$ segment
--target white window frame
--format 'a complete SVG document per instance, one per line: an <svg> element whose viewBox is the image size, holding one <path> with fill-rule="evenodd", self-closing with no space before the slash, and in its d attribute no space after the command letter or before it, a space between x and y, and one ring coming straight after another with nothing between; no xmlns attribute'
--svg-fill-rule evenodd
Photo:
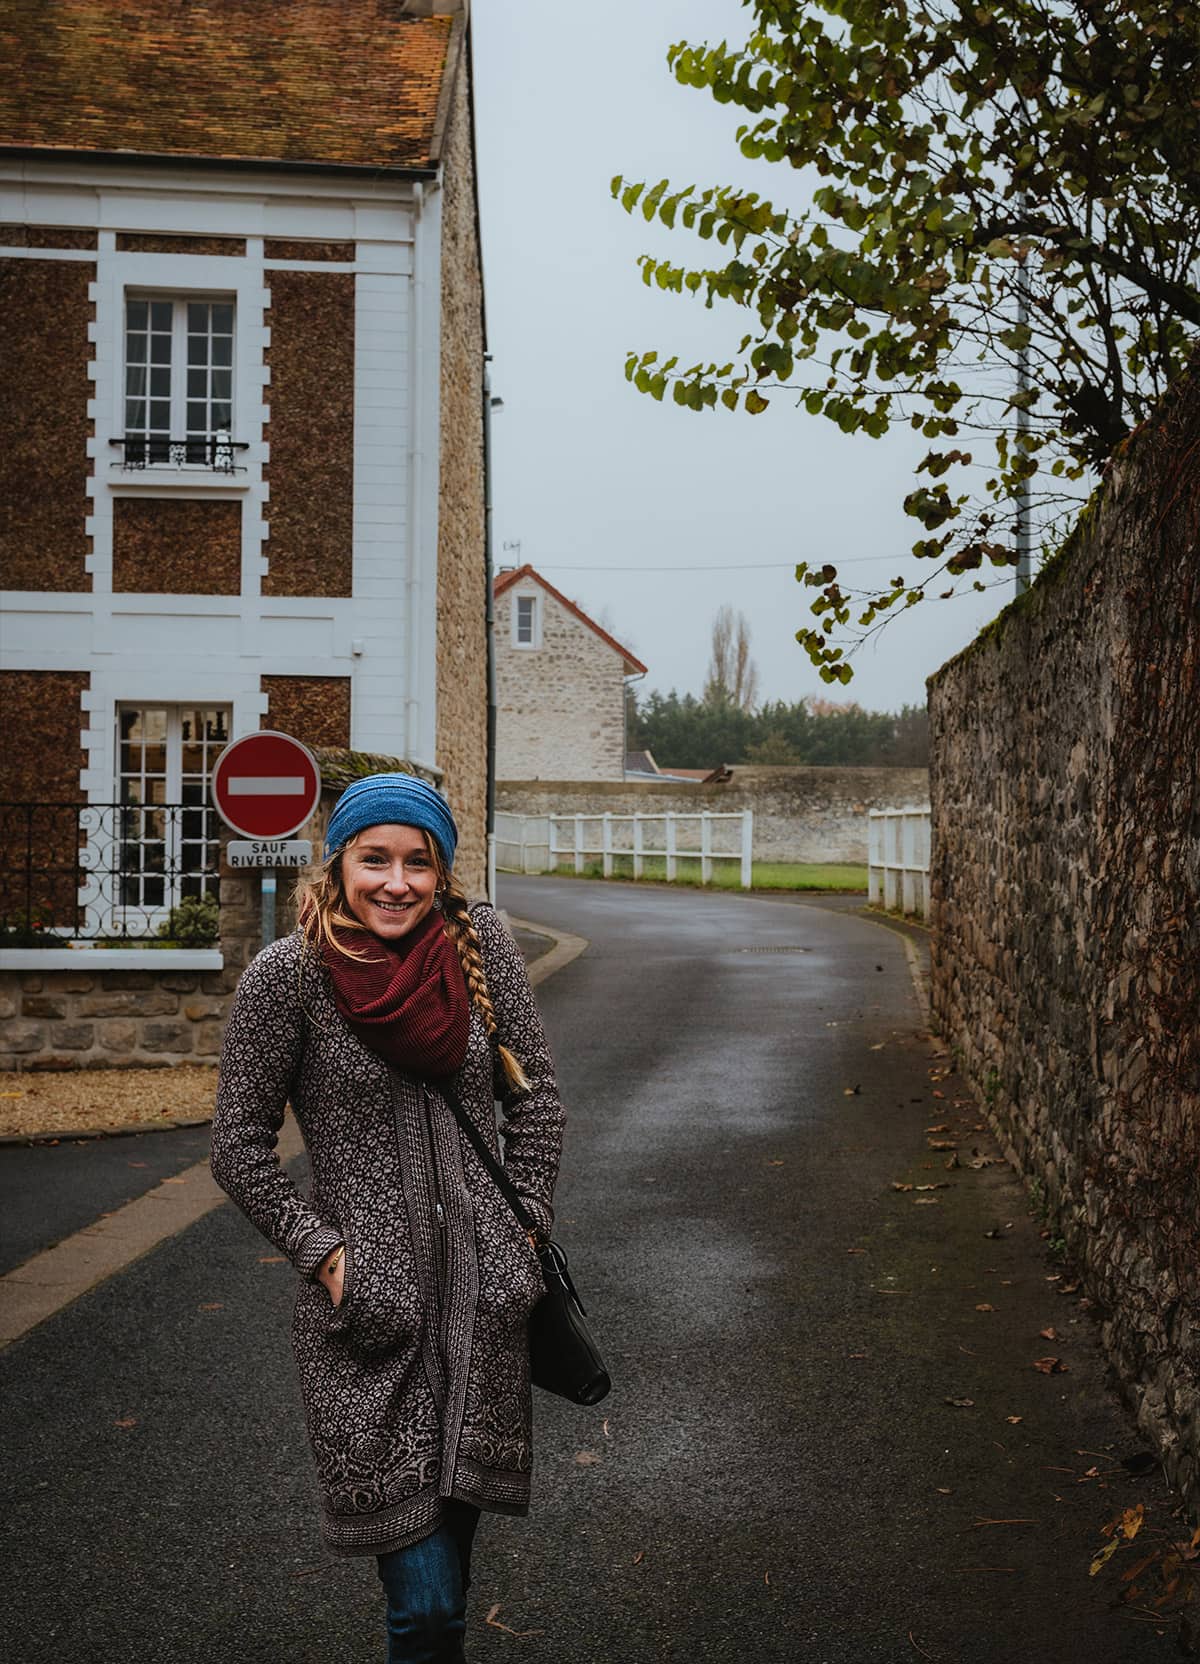
<svg viewBox="0 0 1200 1664"><path fill-rule="evenodd" d="M511 615L511 632L512 646L523 651L534 650L541 647L542 627L542 597L536 593L525 592L514 594ZM530 602L530 640L522 640L520 634L521 602Z"/></svg>
<svg viewBox="0 0 1200 1664"><path fill-rule="evenodd" d="M171 291L130 284L122 290L120 313L121 344L120 365L120 433L122 440L139 435L127 422L130 332L128 310L130 302L170 304L172 311L168 440L183 442L189 438L187 421L188 393L188 304L227 305L232 309L230 364L230 422L228 428L209 429L203 439L222 438L235 443L237 430L237 394L238 309L236 294L227 290L200 291L196 290ZM153 461L147 457L131 465L123 453L119 465L136 472L172 470L206 474L214 470L210 461L188 461L186 451ZM147 353L147 421L149 425L149 376L151 367ZM231 453L227 460L235 464L237 453ZM206 367L210 372L214 367L210 359ZM147 427L146 434L158 431Z"/></svg>
<svg viewBox="0 0 1200 1664"><path fill-rule="evenodd" d="M167 816L163 839L130 839L130 843L164 842L163 896L161 903L113 897L114 911L130 913L152 935L182 899L182 882L189 877L199 877L200 894L219 897L219 871L189 870L184 864L184 831L188 828L183 815L200 813L203 817L201 838L187 839L186 843L217 843L221 823L206 783L199 802ZM121 717L129 711L166 711L164 805L180 806L183 796L183 716L199 710L223 712L227 731L225 739L205 742L208 771L200 777L206 782L211 781L211 769L232 732L233 707L222 702L185 701L175 702L152 699L119 701L114 711L114 801L123 804L123 781L134 777L123 770ZM154 803L129 806L154 811ZM146 869L146 879L155 877L151 869ZM135 777L144 781L144 772Z"/></svg>

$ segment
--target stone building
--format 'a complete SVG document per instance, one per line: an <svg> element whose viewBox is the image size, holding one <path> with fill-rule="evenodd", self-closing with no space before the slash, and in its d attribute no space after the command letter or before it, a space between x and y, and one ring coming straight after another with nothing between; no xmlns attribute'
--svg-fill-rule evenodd
<svg viewBox="0 0 1200 1664"><path fill-rule="evenodd" d="M646 666L529 565L501 573L494 584L495 608L494 642L497 710L496 778L503 780L622 781L625 774L625 691L628 678L646 675Z"/></svg>
<svg viewBox="0 0 1200 1664"><path fill-rule="evenodd" d="M26 1026L8 1061L194 1054L193 1033L175 1008L200 986L178 987L169 1012L155 983L155 1035L112 1040L85 1014L56 1030L52 975L207 977L214 997L226 992L240 955L228 926L252 903L221 870L219 825L208 796L211 765L228 739L261 727L285 730L312 745L403 759L442 785L461 823L461 873L470 892L483 890L486 863L487 685L483 312L466 5L441 2L418 17L386 0L297 0L284 11L219 0L184 9L173 0L62 0L8 11L9 68L0 88L0 334L7 358L0 395L1 700L7 741L0 772L0 986ZM155 940L183 900L221 897L221 944L196 951L129 948L128 939ZM42 982L29 1013L8 979L21 972ZM220 997L194 1020L221 1016Z"/></svg>

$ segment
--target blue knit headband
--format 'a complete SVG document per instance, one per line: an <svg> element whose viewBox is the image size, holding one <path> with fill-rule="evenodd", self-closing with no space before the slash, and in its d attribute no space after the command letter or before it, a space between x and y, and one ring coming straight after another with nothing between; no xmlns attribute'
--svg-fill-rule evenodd
<svg viewBox="0 0 1200 1664"><path fill-rule="evenodd" d="M429 832L435 840L447 869L452 867L458 836L456 824L445 799L421 778L405 773L383 773L360 778L349 785L336 802L328 824L325 843L326 858L341 848L357 833L373 825L392 824L412 826Z"/></svg>

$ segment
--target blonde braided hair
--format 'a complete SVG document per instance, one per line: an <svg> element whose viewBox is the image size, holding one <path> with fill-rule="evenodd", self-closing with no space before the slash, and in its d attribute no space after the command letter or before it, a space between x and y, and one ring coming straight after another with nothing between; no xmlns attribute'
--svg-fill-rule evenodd
<svg viewBox="0 0 1200 1664"><path fill-rule="evenodd" d="M444 930L459 955L470 1001L480 1015L509 1085L516 1091L528 1091L531 1085L517 1057L499 1041L496 1015L489 992L479 940L469 914L466 897L445 864L435 840L428 831L421 829L435 870L442 905ZM338 939L335 929L352 930L369 936L369 930L348 909L341 874L341 856L354 839L304 873L297 884L298 922L308 944L317 950L324 943L352 960L362 957Z"/></svg>
<svg viewBox="0 0 1200 1664"><path fill-rule="evenodd" d="M441 884L445 931L457 950L472 1003L479 1012L508 1082L517 1091L529 1091L530 1083L518 1059L498 1038L496 1017L488 989L479 940L469 913L465 896L450 873L439 862L439 879Z"/></svg>

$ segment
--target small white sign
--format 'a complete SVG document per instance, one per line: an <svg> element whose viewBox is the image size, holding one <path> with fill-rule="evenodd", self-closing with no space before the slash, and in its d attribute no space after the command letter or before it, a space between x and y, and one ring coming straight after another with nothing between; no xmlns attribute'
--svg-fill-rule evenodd
<svg viewBox="0 0 1200 1664"><path fill-rule="evenodd" d="M310 864L312 859L312 844L310 840L298 839L277 839L273 840L231 840L227 846L227 859L232 868L301 868Z"/></svg>

